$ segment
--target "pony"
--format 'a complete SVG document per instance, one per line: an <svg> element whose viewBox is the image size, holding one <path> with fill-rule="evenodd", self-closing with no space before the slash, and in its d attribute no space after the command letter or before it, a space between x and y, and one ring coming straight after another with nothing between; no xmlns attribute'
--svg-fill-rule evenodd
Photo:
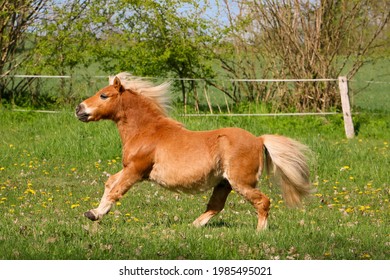
<svg viewBox="0 0 390 280"><path fill-rule="evenodd" d="M193 131L186 129L183 124L169 117L167 113L169 102L167 94L170 84L166 82L156 86L146 80L134 77L127 73L120 73L114 77L110 77L109 85L99 90L96 94L80 103L76 109L76 116L82 123L109 119L116 123L122 143L122 170L110 176L105 184L104 193L97 208L88 211L83 214L92 221L100 220L123 195L136 183L145 180L152 181L169 190L186 193L195 193L213 190L205 211L192 224L197 227L204 226L209 220L223 209L229 193L233 190L252 204L257 213L257 230L260 231L267 228L267 220L270 207L270 199L256 188L264 169L275 178L281 188L283 197L288 206L300 206L302 198L311 193L307 153L310 149L306 145L287 137L275 135L262 135L258 137L243 129L234 127L205 131Z"/></svg>

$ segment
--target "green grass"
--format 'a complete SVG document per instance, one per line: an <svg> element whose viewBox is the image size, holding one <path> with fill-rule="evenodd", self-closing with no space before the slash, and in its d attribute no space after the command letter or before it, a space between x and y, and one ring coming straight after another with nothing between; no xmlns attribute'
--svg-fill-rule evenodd
<svg viewBox="0 0 390 280"><path fill-rule="evenodd" d="M364 109L364 110L379 111L383 112L384 111L390 112L390 90L390 78L389 57L365 64L356 75L349 83L351 100L352 105L359 110Z"/></svg>
<svg viewBox="0 0 390 280"><path fill-rule="evenodd" d="M390 235L388 224L390 219L389 166L390 115L386 114L362 114L354 116L354 123L358 128L358 137L346 141L341 116L320 117L238 118L221 117L217 118L189 118L175 117L191 129L199 130L230 126L238 126L257 134L273 133L290 136L310 146L314 152L316 161L311 163L312 180L318 191L299 209L289 209L284 204L278 188L272 187L264 180L258 187L272 199L268 230L259 234L255 231L256 219L253 208L238 195L233 192L229 197L224 211L203 228L197 229L191 226L191 222L204 211L210 192L196 195L180 195L146 182L139 184L130 190L126 195L100 223L94 223L83 217L83 212L98 205L107 176L120 170L121 146L115 125L111 121L85 124L76 120L72 113L47 114L0 111L0 235L0 259L390 259Z"/></svg>

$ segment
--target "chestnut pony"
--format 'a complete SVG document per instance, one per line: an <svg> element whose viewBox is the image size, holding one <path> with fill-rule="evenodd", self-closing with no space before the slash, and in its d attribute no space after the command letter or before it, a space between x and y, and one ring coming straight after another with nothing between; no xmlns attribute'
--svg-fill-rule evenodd
<svg viewBox="0 0 390 280"><path fill-rule="evenodd" d="M300 204L302 197L310 193L309 172L305 154L308 148L302 144L286 137L273 135L264 135L257 137L240 128L225 128L208 131L189 131L180 123L168 117L166 113L168 99L166 95L170 83L155 86L147 81L133 78L130 74L121 73L110 80L110 84L77 106L76 115L80 121L87 122L109 119L115 122L120 134L123 152L122 156L123 170L109 177L105 185L105 190L98 207L85 213L86 217L94 221L101 219L122 196L136 183L143 180L150 180L170 190L189 193L199 192L214 188L206 210L192 223L197 227L205 225L211 218L221 211L230 192L234 190L251 203L257 211L258 219L257 231L266 229L270 202L269 198L256 188L257 183L265 165L270 172L276 177L287 205L294 206Z"/></svg>

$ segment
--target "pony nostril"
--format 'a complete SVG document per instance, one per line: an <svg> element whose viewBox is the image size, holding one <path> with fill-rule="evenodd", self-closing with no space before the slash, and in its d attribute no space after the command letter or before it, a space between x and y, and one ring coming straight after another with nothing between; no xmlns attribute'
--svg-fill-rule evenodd
<svg viewBox="0 0 390 280"><path fill-rule="evenodd" d="M79 104L76 108L76 114L79 114L82 110L83 112L84 106L81 104Z"/></svg>
<svg viewBox="0 0 390 280"><path fill-rule="evenodd" d="M85 110L85 106L82 104L81 104L77 106L75 112L76 110L76 117L80 120L86 122L87 122L90 116Z"/></svg>

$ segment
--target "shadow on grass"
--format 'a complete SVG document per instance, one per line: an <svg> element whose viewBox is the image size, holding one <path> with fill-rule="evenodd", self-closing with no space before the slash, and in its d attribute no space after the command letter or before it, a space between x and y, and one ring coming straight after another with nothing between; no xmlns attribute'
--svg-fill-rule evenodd
<svg viewBox="0 0 390 280"><path fill-rule="evenodd" d="M234 226L224 221L212 221L210 222L204 226L207 228L233 228Z"/></svg>

